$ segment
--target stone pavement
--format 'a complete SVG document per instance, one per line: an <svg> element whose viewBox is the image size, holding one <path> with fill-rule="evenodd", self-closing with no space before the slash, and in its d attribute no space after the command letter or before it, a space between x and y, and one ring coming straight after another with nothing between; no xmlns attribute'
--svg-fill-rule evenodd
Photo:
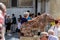
<svg viewBox="0 0 60 40"><path fill-rule="evenodd" d="M12 36L5 35L5 39L8 40L19 40L17 33L13 33L15 34L12 34Z"/></svg>

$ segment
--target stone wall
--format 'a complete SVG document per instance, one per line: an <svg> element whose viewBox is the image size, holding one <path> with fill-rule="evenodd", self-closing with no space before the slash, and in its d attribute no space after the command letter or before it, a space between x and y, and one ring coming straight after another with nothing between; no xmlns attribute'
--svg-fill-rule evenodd
<svg viewBox="0 0 60 40"><path fill-rule="evenodd" d="M50 0L50 14L56 19L60 17L60 0Z"/></svg>
<svg viewBox="0 0 60 40"><path fill-rule="evenodd" d="M10 0L0 0L0 2L4 3L6 6L6 7L10 7Z"/></svg>

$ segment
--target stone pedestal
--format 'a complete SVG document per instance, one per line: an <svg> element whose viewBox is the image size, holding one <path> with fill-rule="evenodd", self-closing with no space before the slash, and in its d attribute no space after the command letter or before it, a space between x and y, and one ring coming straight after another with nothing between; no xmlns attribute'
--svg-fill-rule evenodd
<svg viewBox="0 0 60 40"><path fill-rule="evenodd" d="M40 40L40 37L20 37L20 40Z"/></svg>
<svg viewBox="0 0 60 40"><path fill-rule="evenodd" d="M60 17L60 0L49 0L50 2L50 13L52 16L53 17L56 19Z"/></svg>

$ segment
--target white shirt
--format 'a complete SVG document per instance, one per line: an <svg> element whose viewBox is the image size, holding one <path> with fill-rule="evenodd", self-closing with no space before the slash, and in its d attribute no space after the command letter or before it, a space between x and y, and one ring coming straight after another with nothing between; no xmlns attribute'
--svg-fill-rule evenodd
<svg viewBox="0 0 60 40"><path fill-rule="evenodd" d="M18 21L18 29L20 29L21 25L20 21L19 23Z"/></svg>
<svg viewBox="0 0 60 40"><path fill-rule="evenodd" d="M48 40L59 40L58 37L51 35L50 34Z"/></svg>
<svg viewBox="0 0 60 40"><path fill-rule="evenodd" d="M51 29L56 33L53 35L58 36L59 32L58 33L59 30L57 29L60 29L60 27L54 26L53 26L49 29Z"/></svg>

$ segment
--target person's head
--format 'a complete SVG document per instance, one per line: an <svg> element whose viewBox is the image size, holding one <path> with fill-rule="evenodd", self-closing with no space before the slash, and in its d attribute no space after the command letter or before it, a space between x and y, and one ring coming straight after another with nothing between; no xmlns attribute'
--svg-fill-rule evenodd
<svg viewBox="0 0 60 40"><path fill-rule="evenodd" d="M46 32L41 32L41 36L48 36L48 33Z"/></svg>
<svg viewBox="0 0 60 40"><path fill-rule="evenodd" d="M41 15L39 12L38 15Z"/></svg>
<svg viewBox="0 0 60 40"><path fill-rule="evenodd" d="M54 31L52 30L48 30L48 34L50 35L54 35Z"/></svg>
<svg viewBox="0 0 60 40"><path fill-rule="evenodd" d="M7 17L10 18L9 14Z"/></svg>
<svg viewBox="0 0 60 40"><path fill-rule="evenodd" d="M35 17L37 17L37 14L35 14Z"/></svg>
<svg viewBox="0 0 60 40"><path fill-rule="evenodd" d="M22 18L22 15L19 15L20 18Z"/></svg>
<svg viewBox="0 0 60 40"><path fill-rule="evenodd" d="M10 15L8 13L7 18L10 18Z"/></svg>
<svg viewBox="0 0 60 40"><path fill-rule="evenodd" d="M32 19L34 17L34 13L32 13Z"/></svg>
<svg viewBox="0 0 60 40"><path fill-rule="evenodd" d="M58 24L58 20L55 20L55 24Z"/></svg>
<svg viewBox="0 0 60 40"><path fill-rule="evenodd" d="M25 18L28 18L29 17L29 13L27 12L25 12L24 15Z"/></svg>
<svg viewBox="0 0 60 40"><path fill-rule="evenodd" d="M0 10L4 13L2 13L5 17L6 13L6 6L2 3L0 3Z"/></svg>
<svg viewBox="0 0 60 40"><path fill-rule="evenodd" d="M58 22L57 24L60 25L60 17L56 19Z"/></svg>
<svg viewBox="0 0 60 40"><path fill-rule="evenodd" d="M28 9L27 12L30 12Z"/></svg>
<svg viewBox="0 0 60 40"><path fill-rule="evenodd" d="M40 40L48 40L48 33L46 32L42 32L40 38Z"/></svg>
<svg viewBox="0 0 60 40"><path fill-rule="evenodd" d="M18 22L20 22L20 19L18 19Z"/></svg>
<svg viewBox="0 0 60 40"><path fill-rule="evenodd" d="M15 16L15 14L12 14L12 16Z"/></svg>
<svg viewBox="0 0 60 40"><path fill-rule="evenodd" d="M32 14L29 14L29 17L32 17Z"/></svg>
<svg viewBox="0 0 60 40"><path fill-rule="evenodd" d="M10 16L7 16L7 18L10 18Z"/></svg>

